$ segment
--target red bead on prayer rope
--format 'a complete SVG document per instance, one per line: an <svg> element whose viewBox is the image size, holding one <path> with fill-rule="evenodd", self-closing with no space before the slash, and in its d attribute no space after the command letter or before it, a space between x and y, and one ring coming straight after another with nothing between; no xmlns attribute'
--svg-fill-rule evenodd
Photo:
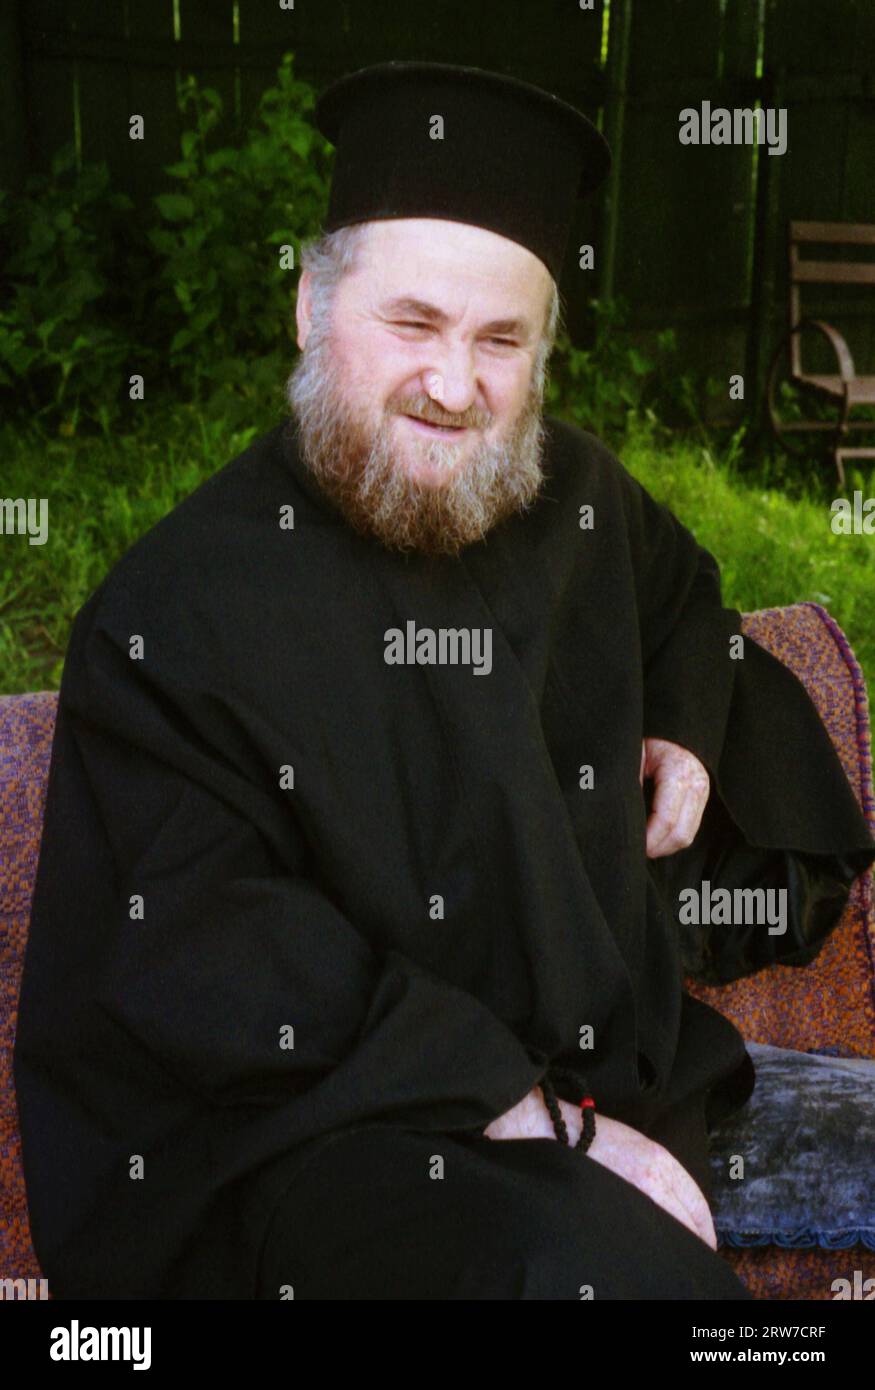
<svg viewBox="0 0 875 1390"><path fill-rule="evenodd" d="M580 1101L580 1108L582 1109L588 1107L595 1108L595 1102L593 1098L589 1096L587 1096Z"/></svg>

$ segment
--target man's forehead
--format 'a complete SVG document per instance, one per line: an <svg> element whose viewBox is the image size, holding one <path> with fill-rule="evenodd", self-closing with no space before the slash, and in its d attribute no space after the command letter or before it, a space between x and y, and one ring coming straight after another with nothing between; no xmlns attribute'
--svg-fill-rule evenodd
<svg viewBox="0 0 875 1390"><path fill-rule="evenodd" d="M523 246L487 229L465 223L426 219L392 219L371 223L359 264L362 283L367 286L368 297L403 308L403 300L450 310L467 302L476 302L479 311L507 317L531 318L537 326L550 285L550 275L541 261Z"/></svg>

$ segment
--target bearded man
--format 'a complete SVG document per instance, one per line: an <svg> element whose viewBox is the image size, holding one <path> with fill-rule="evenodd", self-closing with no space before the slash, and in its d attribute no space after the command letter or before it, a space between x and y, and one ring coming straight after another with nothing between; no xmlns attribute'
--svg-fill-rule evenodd
<svg viewBox="0 0 875 1390"><path fill-rule="evenodd" d="M338 149L325 235L306 250L296 309L301 356L287 386L292 417L222 470L133 546L77 616L63 678L16 1046L16 1073L34 1243L55 1296L414 1299L749 1298L717 1247L709 1203L708 1129L747 1100L755 1082L751 1060L734 1025L683 990L683 970L725 981L777 961L802 966L816 956L875 847L825 730L799 681L740 631L740 614L722 606L717 563L593 435L543 415L545 372L560 313L557 281L576 196L593 191L609 170L607 146L585 117L550 94L496 74L427 64L387 64L343 78L321 97L316 120ZM739 921L684 935L676 901L704 884L774 889L790 902L781 930Z"/></svg>

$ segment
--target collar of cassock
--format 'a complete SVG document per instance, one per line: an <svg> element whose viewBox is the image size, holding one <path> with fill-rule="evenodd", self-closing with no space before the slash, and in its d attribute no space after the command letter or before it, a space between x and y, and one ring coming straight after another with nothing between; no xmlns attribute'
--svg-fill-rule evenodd
<svg viewBox="0 0 875 1390"><path fill-rule="evenodd" d="M315 476L305 461L300 447L297 422L293 417L289 417L281 428L279 434L279 445L284 464L294 476L301 489L322 512L336 520L342 520L342 514L336 503L324 492Z"/></svg>

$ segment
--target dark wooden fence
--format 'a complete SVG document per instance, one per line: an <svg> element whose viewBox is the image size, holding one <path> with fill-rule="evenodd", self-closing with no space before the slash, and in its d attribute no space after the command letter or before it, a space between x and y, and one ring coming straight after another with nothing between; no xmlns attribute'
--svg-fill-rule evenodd
<svg viewBox="0 0 875 1390"><path fill-rule="evenodd" d="M629 300L638 338L674 325L684 361L728 382L729 373L745 372L747 404L759 394L768 355L783 325L786 300L785 233L788 219L875 222L875 0L609 0L595 0L592 12L573 0L296 0L290 10L270 0L7 0L0 10L0 47L7 71L0 98L4 129L0 182L15 187L29 168L46 168L56 147L76 136L83 160L106 159L118 185L140 202L168 184L161 168L178 156L179 122L175 97L177 76L192 72L223 94L229 140L245 127L284 50L296 54L296 73L318 87L345 71L389 58L424 58L501 69L547 87L578 105L600 124L614 149L616 167L608 188L579 212L571 243L594 242L597 259L595 280L570 256L562 286L573 332L589 296L619 293ZM705 100L715 107L785 107L788 114L788 150L769 157L764 146L680 144L679 112ZM875 295L812 287L808 307L843 328L862 369L875 370ZM133 112L145 116L150 136L133 151L127 122Z"/></svg>

